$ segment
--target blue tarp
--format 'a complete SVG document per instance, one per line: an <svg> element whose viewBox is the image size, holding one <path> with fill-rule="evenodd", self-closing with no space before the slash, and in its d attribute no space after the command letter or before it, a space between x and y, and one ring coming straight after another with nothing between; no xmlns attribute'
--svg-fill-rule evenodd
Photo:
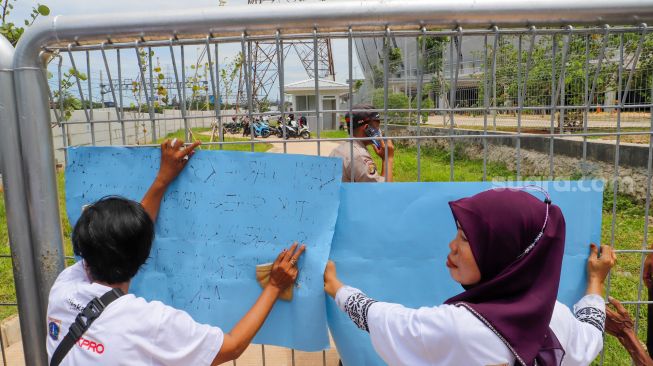
<svg viewBox="0 0 653 366"><path fill-rule="evenodd" d="M446 299L463 291L462 287L451 279L445 264L449 250L448 245L456 233L456 226L447 202L478 193L502 183L405 183L383 184L343 184L341 204L332 245L331 259L336 262L338 276L344 283L360 289L373 298L380 301L399 303L409 307L434 306L442 304ZM600 243L603 183L599 181L511 182L509 186L538 185L549 191L552 201L561 208L566 220L566 243L559 297L560 301L571 306L584 295L586 276L585 271L590 242ZM327 310L330 329L344 364L357 366L384 365L373 349L367 333L358 329L348 317L338 309L332 299L328 298ZM542 194L534 192L537 197L545 198Z"/></svg>
<svg viewBox="0 0 653 366"><path fill-rule="evenodd" d="M455 227L447 202L501 185L497 183L435 183L341 184L341 162L336 159L296 155L198 151L181 175L169 188L163 200L156 228L156 238L150 259L132 282L131 291L150 300L156 299L189 312L197 321L217 325L228 331L247 311L261 291L255 279L254 265L272 261L281 249L296 240L307 244L307 251L299 264L300 276L292 303L279 302L254 341L309 351L328 348L327 321L343 361L348 365L374 365L382 363L371 347L368 335L357 328L323 293L322 273L330 250L342 280L381 301L398 302L410 307L435 306L463 289L449 278L445 263L449 242L455 234ZM159 164L158 148L69 148L66 175L67 210L72 225L77 220L83 206L109 194L140 200L155 177ZM599 243L603 184L599 181L558 182L533 182L548 190L554 203L561 207L567 223L567 238L559 299L571 306L582 296L585 285L585 264L590 240Z"/></svg>
<svg viewBox="0 0 653 366"><path fill-rule="evenodd" d="M156 237L149 260L132 282L130 291L149 300L159 300L174 307L185 310L197 321L216 325L228 332L255 301L261 291L255 277L255 265L273 261L281 250L296 241L307 244L306 251L299 263L300 273L292 302L279 301L254 341L309 351L321 350L329 346L323 285L323 271L328 257L338 209L341 174L341 162L333 158L253 153L198 151L164 196L156 226ZM139 202L158 172L160 152L157 148L69 148L66 175L66 194L68 215L72 226L79 217L83 206L107 195L120 195Z"/></svg>

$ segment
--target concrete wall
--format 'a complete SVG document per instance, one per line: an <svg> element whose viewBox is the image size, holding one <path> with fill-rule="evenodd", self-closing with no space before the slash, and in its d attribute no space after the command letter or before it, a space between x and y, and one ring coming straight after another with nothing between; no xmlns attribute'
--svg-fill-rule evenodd
<svg viewBox="0 0 653 366"><path fill-rule="evenodd" d="M615 144L607 141L587 141L587 161L582 161L582 141L565 138L554 138L553 173L555 179L574 180L583 177L589 179L601 179L607 184L606 191L610 193L615 186L620 193L626 194L642 202L646 200L648 184L648 145L620 144L620 159L617 171L615 171L614 158ZM457 150L462 149L463 155L482 160L485 153L489 162L504 164L511 172L516 172L516 158L515 139L501 138L488 139L487 150L483 149L482 140L479 138L455 139ZM540 180L549 178L550 172L549 145L551 138L535 136L521 139L520 158L520 175L523 180ZM449 138L422 140L422 146L431 146L449 150ZM449 134L449 129L431 128L421 128L421 135L445 136ZM395 127L390 130L390 135L417 135L414 127ZM454 130L454 134L469 135L483 133L477 130ZM396 146L399 150L403 146L415 144L415 140L404 140ZM488 176L488 180L512 180L512 177L496 177ZM488 132L488 134L505 134L501 133Z"/></svg>
<svg viewBox="0 0 653 366"><path fill-rule="evenodd" d="M624 143L620 143L619 154L619 165L637 168L647 168L649 150L647 145ZM614 164L614 157L616 146L614 142L603 140L587 140L587 159L597 161ZM578 159L582 159L583 143L582 138L566 137L562 138L554 138L554 156L565 156ZM551 138L544 136L525 136L520 138L520 148L524 149L549 154ZM505 146L515 148L518 139L505 137L507 138L492 138L487 140L489 144ZM420 127L421 135L445 136L449 135L450 130L446 128L430 128ZM416 135L416 127L391 127L396 135ZM455 135L479 135L484 131L476 130L453 129ZM456 141L464 141L482 145L482 138L472 138ZM487 135L503 135L507 136L514 135L513 133L488 131Z"/></svg>
<svg viewBox="0 0 653 366"><path fill-rule="evenodd" d="M114 108L93 109L93 114L95 142L97 146L119 145L123 144L121 123L117 122L117 115ZM147 119L146 121L124 121L126 145L152 144L152 126L148 113L125 112L122 120ZM69 121L73 124L66 124L67 146L86 146L92 144L91 126L87 121L84 111L74 111ZM155 127L157 139L184 128L184 121L181 117L181 110L164 110L162 114L155 114ZM210 127L215 118L215 111L188 111L188 123L191 128L204 127ZM55 159L58 164L65 164L65 158L63 149L64 143L62 135L62 127L54 126L52 130L55 152ZM51 111L51 120L56 121L55 114ZM223 123L227 121L228 118L223 118ZM110 120L114 122L105 123Z"/></svg>

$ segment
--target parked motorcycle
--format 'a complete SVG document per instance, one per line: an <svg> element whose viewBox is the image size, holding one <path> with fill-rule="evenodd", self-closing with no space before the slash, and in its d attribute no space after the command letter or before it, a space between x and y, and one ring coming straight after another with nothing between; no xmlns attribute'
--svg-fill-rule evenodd
<svg viewBox="0 0 653 366"><path fill-rule="evenodd" d="M238 134L242 129L243 128L240 122L228 122L224 124L223 125L223 132L224 134L228 133L233 134Z"/></svg>
<svg viewBox="0 0 653 366"><path fill-rule="evenodd" d="M300 137L304 139L309 139L311 136L310 131L307 125L301 127L297 125L293 126L294 125L286 125L280 127L285 128L285 138L287 139L291 137ZM283 129L278 134L279 137L283 137Z"/></svg>
<svg viewBox="0 0 653 366"><path fill-rule="evenodd" d="M261 137L266 138L270 136L271 132L270 128L268 124L262 121L255 121L251 126L250 128L252 128L254 132L254 136L257 137Z"/></svg>

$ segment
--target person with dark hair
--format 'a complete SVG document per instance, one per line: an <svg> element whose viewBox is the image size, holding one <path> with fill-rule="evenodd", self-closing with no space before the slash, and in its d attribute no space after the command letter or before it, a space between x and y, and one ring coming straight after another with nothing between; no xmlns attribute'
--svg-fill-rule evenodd
<svg viewBox="0 0 653 366"><path fill-rule="evenodd" d="M369 333L373 347L383 360L390 365L526 365L530 366L589 365L602 349L605 320L605 306L602 296L604 281L616 258L612 248L604 245L599 248L591 243L587 268L588 276L586 294L574 307L573 312L565 305L556 301L560 278L565 241L565 221L561 210L547 198L543 201L524 191L527 187L520 189L493 189L449 203L457 228L457 234L449 244L450 251L446 261L451 277L466 290L447 300L440 306L411 309L398 304L378 302L357 289L344 285L337 277L335 263L329 262L324 273L325 291L336 300L337 306L349 316L359 328Z"/></svg>
<svg viewBox="0 0 653 366"><path fill-rule="evenodd" d="M391 140L373 139L371 137L381 137L380 122L380 116L378 112L373 112L374 106L367 104L359 104L352 107L353 112L351 119L348 113L346 119L346 126L352 136L358 138L371 138L367 140L356 140L352 142L343 142L330 153L330 157L340 157L343 161L342 182L393 182L394 145ZM382 169L380 174L366 147L371 145L376 153L382 160ZM352 123L353 133L349 130ZM386 141L387 143L387 157L386 154Z"/></svg>
<svg viewBox="0 0 653 366"><path fill-rule="evenodd" d="M125 198L108 196L86 207L75 225L72 235L74 252L82 260L62 271L50 291L47 313L48 332L47 348L51 365L217 365L238 358L247 347L264 322L281 293L295 282L298 274L297 263L305 248L294 243L289 249L282 251L273 263L268 283L255 303L229 333L225 333L218 327L197 323L185 312L156 301L148 301L129 293L130 282L148 258L154 237L154 225L164 193L191 158L200 141L184 148L183 141L165 141L161 146L161 161L158 174L140 204Z"/></svg>

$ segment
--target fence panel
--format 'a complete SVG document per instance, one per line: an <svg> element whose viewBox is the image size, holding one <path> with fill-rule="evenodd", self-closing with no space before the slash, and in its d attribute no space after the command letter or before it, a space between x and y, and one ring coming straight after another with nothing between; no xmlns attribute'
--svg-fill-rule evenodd
<svg viewBox="0 0 653 366"><path fill-rule="evenodd" d="M19 280L23 283L38 283L40 307L45 310L49 288L65 263L54 169L55 163L65 165L65 147L81 145L155 145L163 138L178 131L186 140L203 138L205 148L327 155L336 143L344 141L352 146L359 138L334 130L356 102L370 102L383 116L384 139L391 138L398 144L395 176L404 181L523 179L602 177L610 182L605 201L604 242L615 246L623 257L608 284L608 292L633 308L637 327L646 315L641 276L648 237L652 151L653 37L645 21L653 21L653 1L544 1L533 3L466 0L453 5L417 1L310 3L181 11L176 14L138 14L68 17L36 23L19 44L14 62L16 97L22 159L27 179L10 195L40 208L29 212L30 231L26 236L38 277ZM309 51L299 52L302 68L320 76L319 57L322 43L333 44L334 63L341 66L344 83L314 77L307 80L304 95L291 80L300 63L287 53L296 44ZM287 116L305 117L312 128L310 139L287 138ZM279 119L279 136L264 137L242 127L242 122ZM49 55L51 80L47 82L41 67L41 51ZM360 68L365 76L357 84L354 69ZM35 327L36 320L27 313L25 323ZM293 95L293 111L286 102L286 95ZM322 353L322 364L327 364L327 353ZM265 364L266 347L260 349ZM17 225L9 223L13 234Z"/></svg>

